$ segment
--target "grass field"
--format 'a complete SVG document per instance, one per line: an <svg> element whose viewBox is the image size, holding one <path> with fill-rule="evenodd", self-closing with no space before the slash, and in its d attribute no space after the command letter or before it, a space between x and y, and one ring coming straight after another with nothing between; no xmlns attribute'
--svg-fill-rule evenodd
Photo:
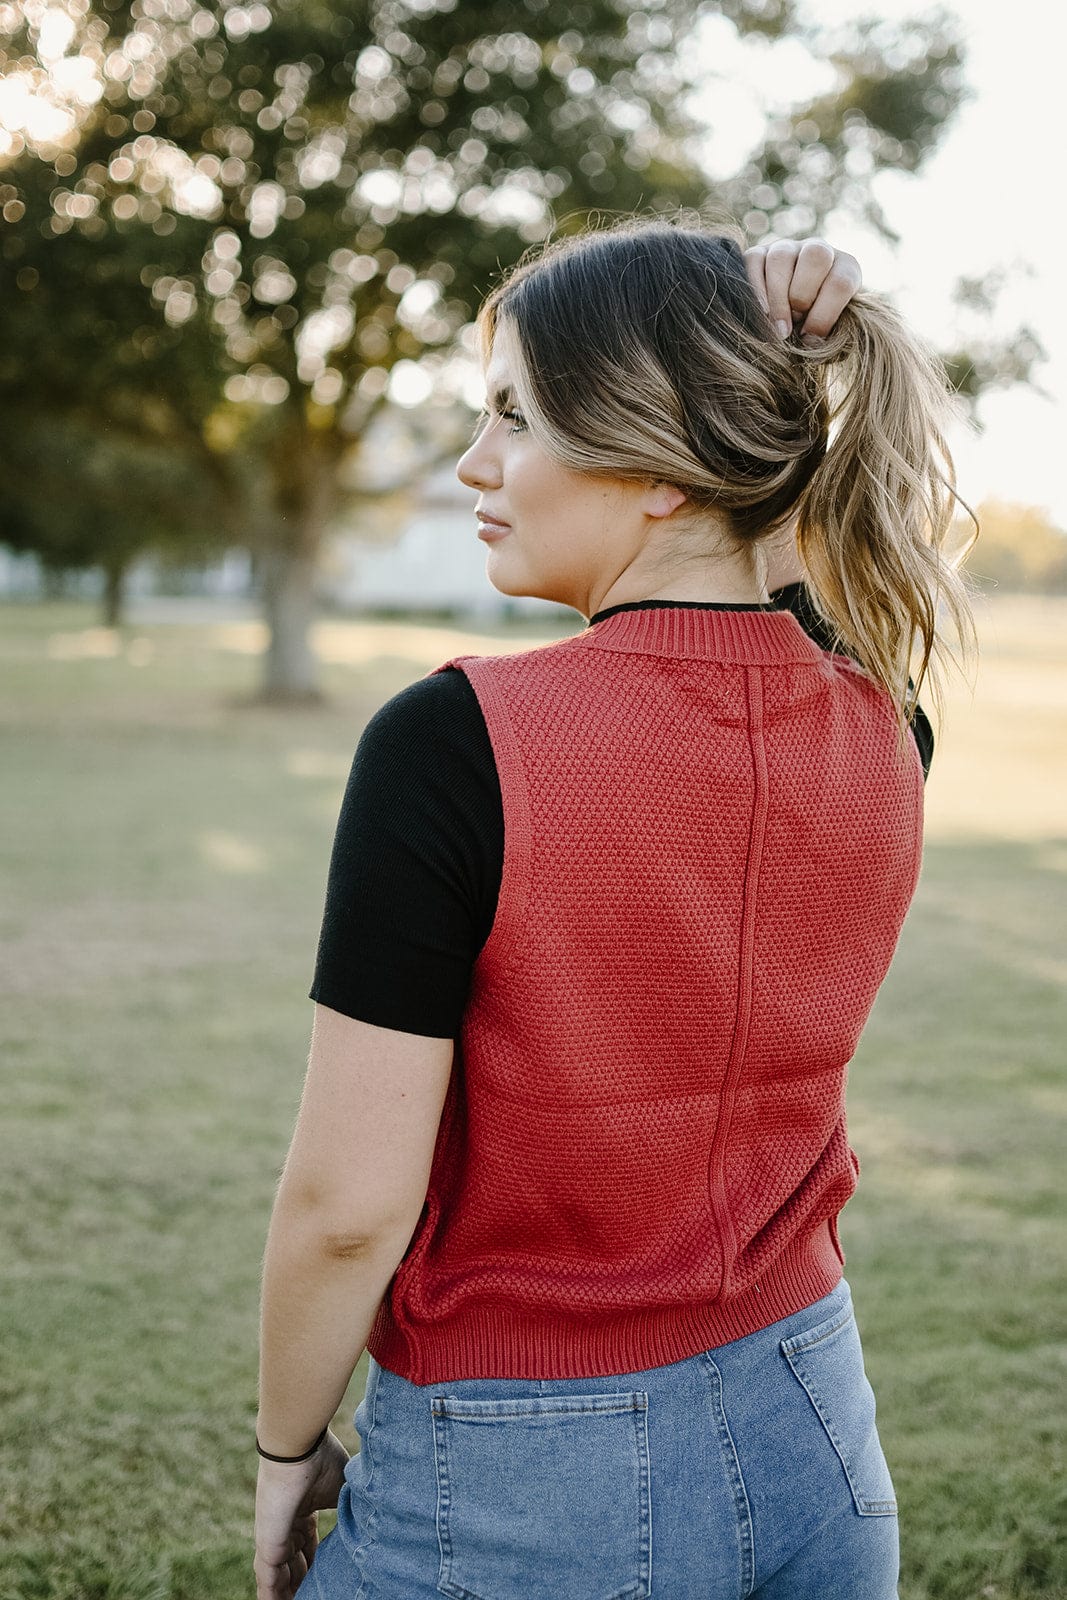
<svg viewBox="0 0 1067 1600"><path fill-rule="evenodd" d="M271 1200L298 1106L311 1020L309 986L337 804L361 727L382 700L455 652L524 647L545 633L476 634L413 623L324 621L318 628L330 705L294 714L242 706L258 675L262 634L256 623L136 624L110 634L82 604L0 607L0 677L4 1160L0 1166L3 1357L0 1373L0 1589L3 1600L249 1600L259 1271ZM927 791L927 840L922 877L895 958L850 1071L850 1129L864 1172L840 1226L883 1439L900 1500L903 1600L1017 1600L1067 1596L1065 1401L1067 1372L1063 1175L1067 1037L1067 602L1004 596L979 604L982 657L973 689L956 679ZM351 1450L365 1356L336 1426Z"/></svg>

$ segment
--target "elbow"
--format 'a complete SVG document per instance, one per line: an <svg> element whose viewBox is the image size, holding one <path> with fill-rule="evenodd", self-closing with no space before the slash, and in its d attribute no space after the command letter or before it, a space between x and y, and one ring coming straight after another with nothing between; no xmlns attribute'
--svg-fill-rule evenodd
<svg viewBox="0 0 1067 1600"><path fill-rule="evenodd" d="M274 1206L278 1225L296 1231L307 1247L330 1259L352 1261L379 1255L393 1248L402 1228L394 1219L369 1208L362 1214L350 1205L343 1205L336 1196L328 1198L318 1191L299 1190L292 1180L284 1177ZM405 1247L412 1230L410 1226L403 1238Z"/></svg>
<svg viewBox="0 0 1067 1600"><path fill-rule="evenodd" d="M320 1193L300 1192L292 1182L283 1177L275 1208L278 1225L295 1231L307 1248L330 1260L353 1262L395 1254L397 1264L409 1245L417 1220L386 1213L379 1207L362 1210L341 1203L336 1196L327 1199Z"/></svg>
<svg viewBox="0 0 1067 1600"><path fill-rule="evenodd" d="M362 1230L331 1230L322 1232L319 1239L319 1247L322 1254L332 1260L348 1262L366 1260L378 1255L383 1245L383 1235Z"/></svg>
<svg viewBox="0 0 1067 1600"><path fill-rule="evenodd" d="M335 1219L332 1223L322 1221L317 1230L317 1242L320 1253L332 1260L352 1262L391 1258L394 1268L403 1259L415 1230L410 1223L386 1224L373 1228L366 1227L348 1228L338 1226Z"/></svg>

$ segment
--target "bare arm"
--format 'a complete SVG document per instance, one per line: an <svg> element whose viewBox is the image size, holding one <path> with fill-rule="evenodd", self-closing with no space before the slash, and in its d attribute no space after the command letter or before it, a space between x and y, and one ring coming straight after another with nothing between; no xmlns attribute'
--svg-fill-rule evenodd
<svg viewBox="0 0 1067 1600"><path fill-rule="evenodd" d="M326 1430L313 1453L300 1460L339 1405L396 1270L413 1236L426 1194L438 1128L451 1074L454 1040L393 1031L354 1019L317 1003L306 1080L296 1127L271 1216L263 1270L257 1435L261 1448L290 1460L260 1460L256 1494L254 1567L258 1600L287 1600L306 1574L318 1545L317 1510L337 1507L348 1456L340 1439Z"/></svg>
<svg viewBox="0 0 1067 1600"><path fill-rule="evenodd" d="M299 1455L334 1414L359 1358L385 1292L419 1221L453 1060L454 1040L405 1033L367 1024L317 1004L303 1097L269 1227L263 1277L258 1438L265 1449L280 1455Z"/></svg>

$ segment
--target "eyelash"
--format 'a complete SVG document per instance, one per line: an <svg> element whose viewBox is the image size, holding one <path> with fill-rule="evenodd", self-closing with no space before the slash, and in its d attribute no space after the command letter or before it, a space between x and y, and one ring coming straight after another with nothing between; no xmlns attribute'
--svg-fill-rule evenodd
<svg viewBox="0 0 1067 1600"><path fill-rule="evenodd" d="M511 409L497 413L500 417L512 419L512 432L524 431L526 427L525 420L518 411ZM484 406L479 413L471 436L472 442L480 433L490 414Z"/></svg>

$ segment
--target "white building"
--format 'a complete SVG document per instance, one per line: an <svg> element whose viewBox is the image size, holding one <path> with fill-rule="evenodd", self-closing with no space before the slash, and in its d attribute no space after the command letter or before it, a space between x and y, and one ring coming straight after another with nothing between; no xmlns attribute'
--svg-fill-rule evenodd
<svg viewBox="0 0 1067 1600"><path fill-rule="evenodd" d="M531 597L505 595L494 589L486 575L487 546L478 539L474 508L478 495L458 481L452 459L432 470L412 491L406 512L395 503L376 514L374 500L366 502L362 534L355 512L324 542L317 590L323 606L336 613L444 612L492 623L513 618L555 618L581 625L580 615L570 607ZM151 600L156 608L178 615L192 598L256 611L254 562L246 549L234 547L208 563L177 567L149 552L132 564L123 586L129 600ZM35 554L17 554L0 545L0 597L36 599L47 593L44 571ZM104 589L101 569L65 574L62 589L68 597L99 599ZM387 520L398 513L403 522L397 533Z"/></svg>
<svg viewBox="0 0 1067 1600"><path fill-rule="evenodd" d="M413 514L393 542L362 538L354 531L334 533L325 559L321 591L323 598L341 610L434 610L447 609L490 620L518 616L578 617L572 608L538 598L503 595L491 585L485 571L487 546L478 539L474 508L478 495L460 483L450 462L428 474L417 497Z"/></svg>

